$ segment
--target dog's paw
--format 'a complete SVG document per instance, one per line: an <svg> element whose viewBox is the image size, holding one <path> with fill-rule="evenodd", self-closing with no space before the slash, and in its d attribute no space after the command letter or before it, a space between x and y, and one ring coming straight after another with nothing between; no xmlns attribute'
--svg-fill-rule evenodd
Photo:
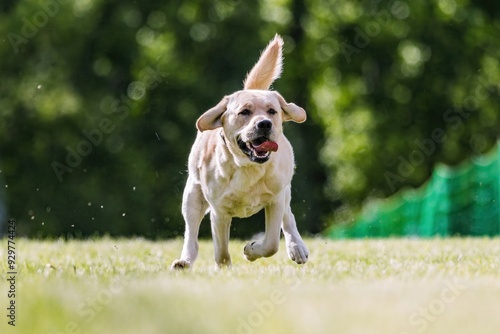
<svg viewBox="0 0 500 334"><path fill-rule="evenodd" d="M253 242L249 242L244 248L244 255L247 261L252 261L252 262L259 258L261 256L257 256L255 253L257 246L257 241L251 241Z"/></svg>
<svg viewBox="0 0 500 334"><path fill-rule="evenodd" d="M173 262L170 268L172 270L185 270L190 268L191 266L191 265L188 261L179 259Z"/></svg>
<svg viewBox="0 0 500 334"><path fill-rule="evenodd" d="M309 254L309 252L307 248L303 242L301 243L290 242L287 246L287 251L289 258L298 264L303 264L307 262Z"/></svg>
<svg viewBox="0 0 500 334"><path fill-rule="evenodd" d="M259 258L264 257L270 257L278 252L279 244L279 240L275 243L265 244L264 240L254 241L250 242L245 246L244 251L245 258L250 261L253 261Z"/></svg>

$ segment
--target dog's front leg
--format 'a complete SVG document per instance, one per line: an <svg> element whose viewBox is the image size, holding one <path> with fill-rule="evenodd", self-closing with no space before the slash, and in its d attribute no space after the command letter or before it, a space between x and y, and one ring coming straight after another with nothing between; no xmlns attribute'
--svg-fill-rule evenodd
<svg viewBox="0 0 500 334"><path fill-rule="evenodd" d="M216 268L219 269L223 267L231 267L231 260L228 248L229 242L231 220L231 216L221 213L216 212L212 210L210 214L212 234L214 245L214 252L215 256Z"/></svg>
<svg viewBox="0 0 500 334"><path fill-rule="evenodd" d="M279 250L280 231L282 219L284 211L284 204L282 199L269 205L265 209L265 222L266 230L264 239L250 242L245 246L244 250L245 258L250 261L253 261L261 257L269 257L275 254Z"/></svg>
<svg viewBox="0 0 500 334"><path fill-rule="evenodd" d="M295 218L291 210L290 204L291 196L290 191L291 193L289 186L285 192L285 205L286 207L284 212L282 229L285 237L286 243L287 252L290 259L294 261L298 264L302 264L307 262L309 254L308 250L297 229Z"/></svg>
<svg viewBox="0 0 500 334"><path fill-rule="evenodd" d="M185 221L185 231L183 248L180 259L174 261L171 266L172 271L173 270L189 269L193 265L198 255L198 238L199 228L202 220L208 207L206 200L204 199L200 185L195 183L191 176L189 176L186 185L183 195L182 210L183 217Z"/></svg>

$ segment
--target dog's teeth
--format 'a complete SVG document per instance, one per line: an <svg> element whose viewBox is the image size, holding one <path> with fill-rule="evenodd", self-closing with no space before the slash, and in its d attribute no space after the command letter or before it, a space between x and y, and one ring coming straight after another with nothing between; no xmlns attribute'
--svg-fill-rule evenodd
<svg viewBox="0 0 500 334"><path fill-rule="evenodd" d="M261 158L264 158L270 155L270 151L260 151L255 148L252 143L248 142L247 143L247 148L252 152L254 156Z"/></svg>

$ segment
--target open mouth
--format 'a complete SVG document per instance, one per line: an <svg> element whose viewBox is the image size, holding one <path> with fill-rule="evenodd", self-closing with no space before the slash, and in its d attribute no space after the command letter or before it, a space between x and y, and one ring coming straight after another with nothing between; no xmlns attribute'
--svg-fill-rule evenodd
<svg viewBox="0 0 500 334"><path fill-rule="evenodd" d="M238 144L243 153L244 153L249 157L251 161L259 163L264 163L269 159L271 152L276 152L278 149L278 144L275 142L264 136L262 136L255 139L245 142L238 138Z"/></svg>

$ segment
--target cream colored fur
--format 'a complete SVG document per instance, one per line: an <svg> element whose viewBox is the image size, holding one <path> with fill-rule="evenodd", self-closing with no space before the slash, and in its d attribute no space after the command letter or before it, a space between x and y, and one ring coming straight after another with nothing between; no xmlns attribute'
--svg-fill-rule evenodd
<svg viewBox="0 0 500 334"><path fill-rule="evenodd" d="M288 102L277 92L267 90L282 71L282 48L283 42L280 36L276 35L263 52L259 60L249 73L244 83L245 89L224 97L218 104L203 114L196 123L199 132L191 151L188 164L189 174L183 197L182 210L186 225L184 244L180 258L172 263L171 269L182 269L192 267L198 255L198 233L200 224L206 212L210 214L216 266L231 266L231 260L228 248L231 221L233 217L248 217L263 209L265 210L266 229L264 239L249 242L244 249L244 254L247 260L253 261L261 257L269 257L278 251L280 233L282 229L286 241L287 253L292 260L299 264L305 263L308 258L308 251L297 229L295 219L290 207L291 189L290 185L294 170L294 158L292 148L283 133L282 122L287 121L303 122L307 119L305 111L297 105ZM260 161L252 160L257 152L249 153L247 148L257 138L262 137L264 132L268 141L277 144L277 151L267 152L257 156Z"/></svg>
<svg viewBox="0 0 500 334"><path fill-rule="evenodd" d="M282 47L284 43L281 37L276 34L274 38L268 45L261 55L258 61L247 75L246 79L244 81L244 89L260 89L267 90L275 80L279 78L282 72L282 62L283 58L282 53Z"/></svg>

